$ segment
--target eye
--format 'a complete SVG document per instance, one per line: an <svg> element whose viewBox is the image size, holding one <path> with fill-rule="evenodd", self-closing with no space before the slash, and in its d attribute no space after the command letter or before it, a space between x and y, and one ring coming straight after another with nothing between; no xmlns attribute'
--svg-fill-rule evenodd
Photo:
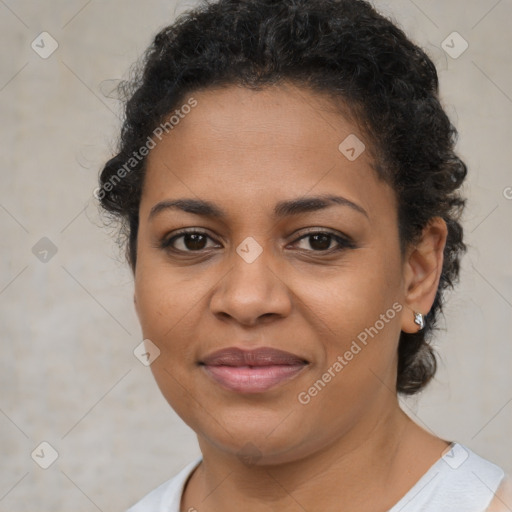
<svg viewBox="0 0 512 512"><path fill-rule="evenodd" d="M353 241L348 238L329 232L315 231L317 232L310 232L297 239L294 243L305 241L304 245L308 245L313 249L305 248L306 251L321 252L333 252L356 247ZM337 246L332 247L333 241Z"/></svg>
<svg viewBox="0 0 512 512"><path fill-rule="evenodd" d="M207 248L207 240L213 240L207 233L191 229L192 230L181 231L169 238L163 240L161 244L161 249L169 249L178 252L199 252Z"/></svg>
<svg viewBox="0 0 512 512"><path fill-rule="evenodd" d="M161 242L160 247L164 249L179 253L185 253L200 252L206 249L214 247L220 247L219 244L207 246L208 240L215 241L207 233L193 229L183 230L166 239ZM310 248L306 247L301 248L308 252L320 252L329 253L357 247L350 238L329 232L322 231L308 232L296 240L294 244L301 242L305 245L309 245ZM332 246L334 241L334 247Z"/></svg>

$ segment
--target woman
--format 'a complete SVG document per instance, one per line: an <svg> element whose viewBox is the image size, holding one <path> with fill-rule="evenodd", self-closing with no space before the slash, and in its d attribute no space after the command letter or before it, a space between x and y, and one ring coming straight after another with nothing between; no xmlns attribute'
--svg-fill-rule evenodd
<svg viewBox="0 0 512 512"><path fill-rule="evenodd" d="M512 508L503 470L462 445L436 437L413 422L399 407L398 394L412 395L423 389L435 374L437 360L429 343L442 303L444 290L455 283L464 246L459 216L465 203L459 192L467 168L454 151L456 132L439 103L437 73L430 59L395 26L362 0L219 0L185 14L155 37L127 102L119 152L103 168L98 195L104 208L122 220L127 240L127 256L135 278L135 305L145 338L146 356L162 394L183 420L196 432L202 456L130 508L130 512L155 511L305 510L310 511L480 511Z"/></svg>

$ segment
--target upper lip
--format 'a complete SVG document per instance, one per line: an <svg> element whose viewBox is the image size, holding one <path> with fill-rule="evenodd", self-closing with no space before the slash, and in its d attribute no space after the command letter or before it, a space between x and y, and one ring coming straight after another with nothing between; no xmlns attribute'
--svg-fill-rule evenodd
<svg viewBox="0 0 512 512"><path fill-rule="evenodd" d="M242 349L235 347L218 350L210 354L200 361L200 364L212 366L262 366L307 364L308 361L294 354L280 350L268 347L261 347L250 350Z"/></svg>

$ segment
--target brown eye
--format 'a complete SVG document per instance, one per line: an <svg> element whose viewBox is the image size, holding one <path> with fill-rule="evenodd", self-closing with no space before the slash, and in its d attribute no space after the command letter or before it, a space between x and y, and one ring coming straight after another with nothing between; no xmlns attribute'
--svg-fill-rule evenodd
<svg viewBox="0 0 512 512"><path fill-rule="evenodd" d="M324 234L319 234L315 235L309 235L309 242L311 247L316 250L325 250L329 249L333 238L332 236Z"/></svg>
<svg viewBox="0 0 512 512"><path fill-rule="evenodd" d="M186 248L190 250L200 250L205 248L207 238L203 235L190 233L192 234L187 234L183 235L183 243Z"/></svg>
<svg viewBox="0 0 512 512"><path fill-rule="evenodd" d="M188 231L179 233L176 235L163 241L161 245L162 249L169 249L178 252L198 252L204 250L207 246L208 239L213 240L207 234L199 231Z"/></svg>
<svg viewBox="0 0 512 512"><path fill-rule="evenodd" d="M354 242L346 238L327 232L315 232L306 234L298 239L295 243L304 241L304 245L309 245L309 247L301 247L307 251L322 252L332 252L350 248L355 248ZM330 247L333 241L338 247Z"/></svg>

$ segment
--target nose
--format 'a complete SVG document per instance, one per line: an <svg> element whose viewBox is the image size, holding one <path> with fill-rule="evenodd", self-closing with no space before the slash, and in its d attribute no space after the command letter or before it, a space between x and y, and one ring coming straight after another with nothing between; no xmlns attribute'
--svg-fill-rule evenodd
<svg viewBox="0 0 512 512"><path fill-rule="evenodd" d="M264 250L252 263L245 260L234 251L230 269L218 284L213 293L210 303L210 308L213 314L225 321L230 320L246 326L253 326L259 323L264 323L288 316L292 310L291 293L283 279L273 267L269 250Z"/></svg>

